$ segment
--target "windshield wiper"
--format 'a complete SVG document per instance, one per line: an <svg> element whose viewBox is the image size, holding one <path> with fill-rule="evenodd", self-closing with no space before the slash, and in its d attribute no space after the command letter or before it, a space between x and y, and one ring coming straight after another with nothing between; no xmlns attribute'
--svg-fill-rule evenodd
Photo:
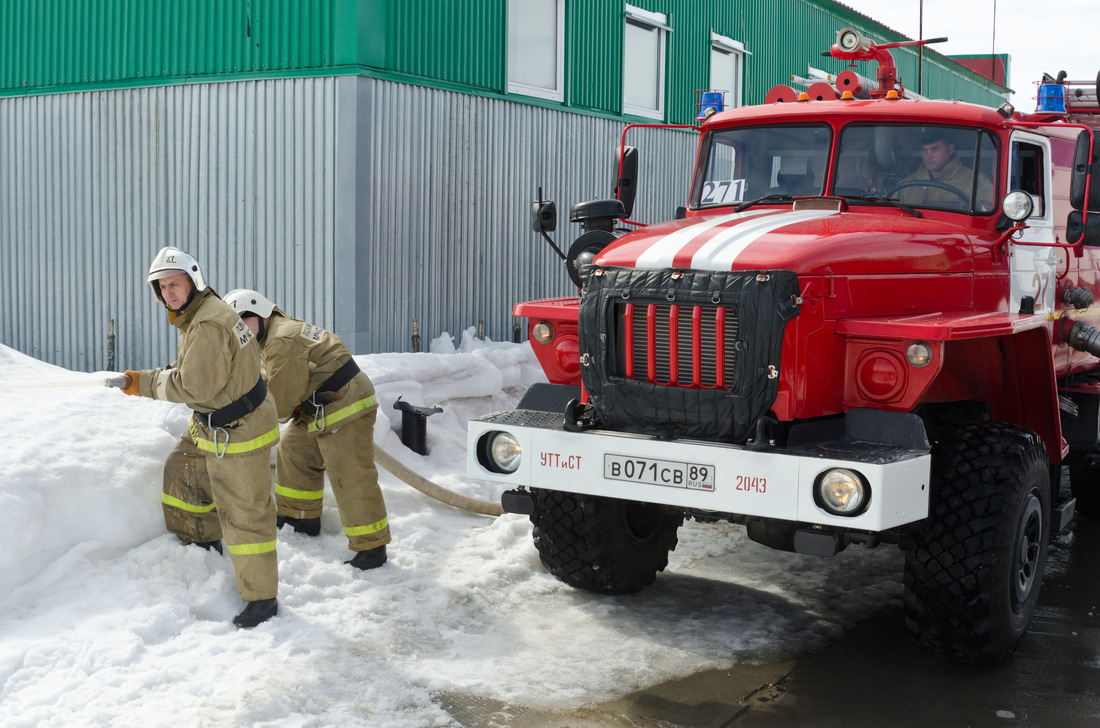
<svg viewBox="0 0 1100 728"><path fill-rule="evenodd" d="M921 218L922 214L917 210L912 207L894 199L875 196L855 196L845 195L841 197L846 201L857 201L881 204L898 208L910 213L915 217Z"/></svg>
<svg viewBox="0 0 1100 728"><path fill-rule="evenodd" d="M792 201L794 196L787 194L773 194L743 203L734 208L733 213L742 211L752 206L759 204L771 202Z"/></svg>

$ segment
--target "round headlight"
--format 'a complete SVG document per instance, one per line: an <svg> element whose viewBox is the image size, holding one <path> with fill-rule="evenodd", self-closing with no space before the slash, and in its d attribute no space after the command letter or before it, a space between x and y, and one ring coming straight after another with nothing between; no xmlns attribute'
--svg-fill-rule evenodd
<svg viewBox="0 0 1100 728"><path fill-rule="evenodd" d="M1007 193L1002 202L1002 209L1006 217L1014 221L1018 222L1027 218L1032 214L1033 204L1031 197L1029 194L1020 190L1014 190Z"/></svg>
<svg viewBox="0 0 1100 728"><path fill-rule="evenodd" d="M826 510L835 515L857 515L865 505L868 499L869 491L862 478L854 471L842 468L836 468L825 472L818 480L817 491L819 502Z"/></svg>
<svg viewBox="0 0 1100 728"><path fill-rule="evenodd" d="M540 344L547 344L554 338L554 331L551 324L544 321L540 321L533 326L531 330L531 337Z"/></svg>
<svg viewBox="0 0 1100 728"><path fill-rule="evenodd" d="M926 342L920 341L915 341L909 345L906 351L906 355L909 362L912 366L920 368L925 366L931 362L932 358L932 349Z"/></svg>
<svg viewBox="0 0 1100 728"><path fill-rule="evenodd" d="M522 454L520 445L515 437L505 432L499 432L492 435L489 445L489 455L492 463L501 473L513 473L518 469Z"/></svg>

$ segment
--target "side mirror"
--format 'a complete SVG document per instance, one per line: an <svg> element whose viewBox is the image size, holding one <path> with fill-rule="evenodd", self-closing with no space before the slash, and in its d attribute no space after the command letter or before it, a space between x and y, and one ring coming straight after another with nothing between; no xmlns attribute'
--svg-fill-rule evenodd
<svg viewBox="0 0 1100 728"><path fill-rule="evenodd" d="M557 219L556 204L552 201L544 201L540 200L532 203L531 210L531 228L533 232L540 233L551 232L555 230Z"/></svg>
<svg viewBox="0 0 1100 728"><path fill-rule="evenodd" d="M1090 246L1100 246L1100 210L1089 210L1087 224L1082 224L1083 213L1079 210L1073 210L1068 214L1066 229L1066 241L1072 245L1083 241L1083 245Z"/></svg>
<svg viewBox="0 0 1100 728"><path fill-rule="evenodd" d="M1090 135L1088 131L1081 131L1076 140L1070 184L1070 203L1075 210L1081 210L1086 209L1085 191L1086 183L1090 175L1092 179L1087 202L1087 210L1100 210L1100 158L1098 154L1096 138L1090 146Z"/></svg>
<svg viewBox="0 0 1100 728"><path fill-rule="evenodd" d="M622 203L625 211L624 218L629 218L632 213L636 192L636 186L638 171L638 153L636 147L621 147L616 156L616 161L618 174L615 195Z"/></svg>

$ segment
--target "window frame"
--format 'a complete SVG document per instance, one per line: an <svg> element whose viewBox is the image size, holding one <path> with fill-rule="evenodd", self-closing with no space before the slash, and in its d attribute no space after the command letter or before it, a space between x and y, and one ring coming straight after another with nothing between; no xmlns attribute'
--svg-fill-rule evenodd
<svg viewBox="0 0 1100 728"><path fill-rule="evenodd" d="M519 82L511 80L511 64L510 51L506 53L506 93L539 98L552 101L565 102L565 8L567 0L549 0L555 4L556 24L555 67L554 71L556 88L552 89ZM511 44L511 0L507 4L509 16L506 22L506 42L509 49Z"/></svg>
<svg viewBox="0 0 1100 728"><path fill-rule="evenodd" d="M710 36L709 75L710 89L725 90L729 94L725 99L725 109L740 108L743 104L743 91L746 57L751 55L743 42L734 39L711 31ZM733 57L735 67L735 89L720 89L716 84L714 76L714 61L716 52Z"/></svg>
<svg viewBox="0 0 1100 728"><path fill-rule="evenodd" d="M672 29L668 24L667 15L644 10L626 3L623 25L623 33L622 114L641 117L663 121L665 117L666 95L666 83L667 35ZM629 24L654 30L657 34L658 44L655 85L657 90L657 109L629 104L626 98L627 74L633 67L627 63L626 46L626 31Z"/></svg>

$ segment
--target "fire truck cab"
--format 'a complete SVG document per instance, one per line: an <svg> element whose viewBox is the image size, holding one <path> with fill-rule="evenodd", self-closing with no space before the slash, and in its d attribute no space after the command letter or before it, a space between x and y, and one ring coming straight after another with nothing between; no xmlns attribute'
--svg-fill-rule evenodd
<svg viewBox="0 0 1100 728"><path fill-rule="evenodd" d="M1062 76L1055 83L1065 105L1030 113L912 97L899 84L887 49L845 28L831 50L835 57L879 62L878 82L839 77L834 99L810 100L780 86L764 105L717 112L700 120L697 158L685 216L664 223L627 229L628 208L621 200L581 203L571 216L584 227L566 262L580 296L520 303L514 312L529 319L530 341L551 383L534 387L516 408L469 422L468 473L507 485L503 508L532 518L535 547L548 570L572 586L610 594L639 590L663 570L683 519L742 523L751 539L778 549L829 557L850 545L894 544L905 550L904 588L908 626L924 647L951 659L978 663L1003 661L1027 629L1039 592L1049 538L1067 526L1076 509L1100 514L1100 310L1092 303L1100 287L1100 185L1097 181L1096 89L1084 94ZM1069 466L1072 496L1059 492L1061 466Z"/></svg>

